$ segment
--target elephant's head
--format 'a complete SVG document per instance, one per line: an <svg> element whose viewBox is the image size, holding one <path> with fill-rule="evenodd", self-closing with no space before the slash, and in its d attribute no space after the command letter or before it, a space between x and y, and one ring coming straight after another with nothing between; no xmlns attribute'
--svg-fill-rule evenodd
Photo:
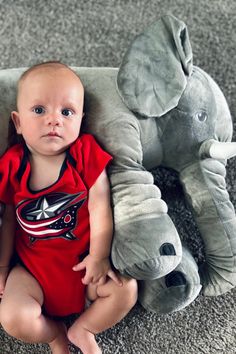
<svg viewBox="0 0 236 354"><path fill-rule="evenodd" d="M221 90L211 77L198 67L193 67L192 73L188 78L186 87L181 96L177 106L160 118L157 124L161 130L161 140L163 148L163 159L162 164L179 171L201 159L212 157L221 159L228 158L236 153L235 143L230 143L226 144L227 141L231 141L232 135L232 122L231 117L226 100Z"/></svg>
<svg viewBox="0 0 236 354"><path fill-rule="evenodd" d="M232 139L232 121L226 100L221 90L211 77L202 70L192 65L192 51L186 26L183 22L168 14L152 25L142 34L137 37L127 52L120 68L118 76L118 88L121 96L127 106L136 113L138 118L155 118L159 131L159 136L163 150L163 159L162 164L180 171L200 158L211 157L222 159L231 157L236 154L236 147L234 143L226 144L219 144L219 142L226 142Z"/></svg>

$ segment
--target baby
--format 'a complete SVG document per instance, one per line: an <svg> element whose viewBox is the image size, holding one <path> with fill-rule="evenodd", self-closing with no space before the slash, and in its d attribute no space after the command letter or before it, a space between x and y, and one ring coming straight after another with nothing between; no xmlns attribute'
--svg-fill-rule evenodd
<svg viewBox="0 0 236 354"><path fill-rule="evenodd" d="M33 66L22 75L18 83L17 110L10 113L16 131L22 138L22 142L13 145L0 159L0 199L6 206L0 234L0 294L1 298L0 313L1 324L7 333L26 342L35 343L48 343L53 354L68 354L68 339L82 350L83 354L96 354L102 353L95 339L96 334L109 328L121 320L135 304L137 297L137 285L135 280L122 277L112 269L109 259L113 228L113 222L110 204L110 190L106 167L113 158L100 147L90 134L79 134L83 117L84 89L79 77L67 66L58 62L49 62ZM60 317L74 313L82 313L67 331ZM11 269L10 264L13 254L14 242L18 260ZM86 296L93 303L84 311Z"/></svg>

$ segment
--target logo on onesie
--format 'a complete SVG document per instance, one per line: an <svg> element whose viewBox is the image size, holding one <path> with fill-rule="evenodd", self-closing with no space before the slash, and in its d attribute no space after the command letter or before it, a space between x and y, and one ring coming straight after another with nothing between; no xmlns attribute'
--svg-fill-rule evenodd
<svg viewBox="0 0 236 354"><path fill-rule="evenodd" d="M59 238L63 238L67 240L75 240L76 238L72 231L76 226L78 219L78 210L80 209L87 198L84 194L84 192L72 195L63 193L54 193L42 196L37 199L29 199L19 203L16 208L16 217L22 229L29 235L31 243L35 242L37 240L45 240Z"/></svg>

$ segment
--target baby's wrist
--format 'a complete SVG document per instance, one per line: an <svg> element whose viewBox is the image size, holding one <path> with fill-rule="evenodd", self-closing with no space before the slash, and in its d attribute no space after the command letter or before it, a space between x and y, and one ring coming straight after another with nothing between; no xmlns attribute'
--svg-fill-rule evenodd
<svg viewBox="0 0 236 354"><path fill-rule="evenodd" d="M106 260L110 257L106 255L99 255L101 256L90 253L90 256L94 259L99 262Z"/></svg>

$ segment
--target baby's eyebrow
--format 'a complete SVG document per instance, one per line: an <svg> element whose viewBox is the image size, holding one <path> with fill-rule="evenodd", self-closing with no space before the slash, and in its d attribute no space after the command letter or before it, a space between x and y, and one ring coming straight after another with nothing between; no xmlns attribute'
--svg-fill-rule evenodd
<svg viewBox="0 0 236 354"><path fill-rule="evenodd" d="M62 105L63 108L80 108L82 105L82 103L78 100L65 100Z"/></svg>
<svg viewBox="0 0 236 354"><path fill-rule="evenodd" d="M43 105L43 103L42 99L34 99L31 103L31 105Z"/></svg>

